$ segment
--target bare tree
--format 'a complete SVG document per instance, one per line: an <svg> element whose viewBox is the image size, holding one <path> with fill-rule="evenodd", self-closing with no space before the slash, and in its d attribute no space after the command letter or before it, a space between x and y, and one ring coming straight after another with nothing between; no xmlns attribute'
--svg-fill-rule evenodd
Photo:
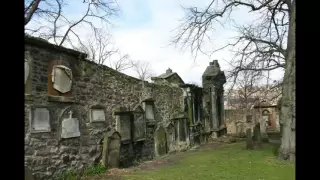
<svg viewBox="0 0 320 180"><path fill-rule="evenodd" d="M233 47L235 55L229 64L233 65L233 69L228 73L228 78L232 78L235 83L239 72L244 71L255 71L266 72L280 68L284 68L285 72L282 85L282 95L280 117L280 122L282 126L282 142L279 153L279 159L291 160L295 160L295 60L295 0L261 0L257 1L251 0L212 0L208 6L203 9L195 7L187 8L186 11L185 21L181 24L179 33L174 38L172 43L179 44L183 47L189 47L196 57L198 52L203 52L202 47L204 40L210 40L209 32L212 32L214 23L218 22L221 23L222 18L229 18L235 8L241 7L249 9L249 13L258 13L261 15L257 21L249 25L241 26L237 26L240 35L236 37L235 42L228 44L224 47L213 50L213 53L225 47Z"/></svg>
<svg viewBox="0 0 320 180"><path fill-rule="evenodd" d="M228 101L228 106L237 109L245 109L247 114L254 104L264 100L272 104L276 104L281 96L281 83L276 81L270 84L265 84L261 85L257 83L261 81L261 78L258 71L241 71L239 76L234 88L229 90L227 97Z"/></svg>
<svg viewBox="0 0 320 180"><path fill-rule="evenodd" d="M136 61L138 62L133 62L134 67L133 68L137 75L140 80L145 81L149 79L150 77L151 79L152 74L151 67L149 62L141 61Z"/></svg>
<svg viewBox="0 0 320 180"><path fill-rule="evenodd" d="M79 46L74 48L87 54L88 54L88 59L95 62L99 64L104 64L120 72L133 67L134 63L129 59L129 55L127 54L122 55L119 49L114 47L116 46L111 42L111 35L106 31L102 29L97 29L95 35L83 43L79 44Z"/></svg>
<svg viewBox="0 0 320 180"><path fill-rule="evenodd" d="M118 11L118 6L115 0L86 0L80 1L76 4L85 6L85 12L79 18L75 20L66 14L65 10L67 5L68 5L66 0L25 0L25 32L30 35L40 37L47 40L52 40L56 45L63 46L67 42L72 46L75 38L78 42L78 43L82 43L80 35L75 28L81 26L85 26L85 25L91 29L94 34L97 30L95 21L98 20L104 25L110 24L110 18L116 15Z"/></svg>

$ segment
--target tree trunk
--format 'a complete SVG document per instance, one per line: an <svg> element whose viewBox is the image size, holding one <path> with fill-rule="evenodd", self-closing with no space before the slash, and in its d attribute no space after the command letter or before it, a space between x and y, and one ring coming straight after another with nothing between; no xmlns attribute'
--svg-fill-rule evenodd
<svg viewBox="0 0 320 180"><path fill-rule="evenodd" d="M295 88L296 84L295 79L295 68L296 64L295 49L295 32L296 28L295 21L296 15L295 4L295 0L293 0L291 4L289 15L290 19L289 20L289 27L287 47L286 62L284 81L282 89L282 95L280 115L280 122L282 126L282 133L281 144L278 157L281 160L286 160L295 161L295 120L296 122L295 115Z"/></svg>

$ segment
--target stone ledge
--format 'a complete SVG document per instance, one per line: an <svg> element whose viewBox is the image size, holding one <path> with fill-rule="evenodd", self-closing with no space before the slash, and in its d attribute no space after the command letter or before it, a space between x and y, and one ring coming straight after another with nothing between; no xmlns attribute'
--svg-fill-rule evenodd
<svg viewBox="0 0 320 180"><path fill-rule="evenodd" d="M29 94L25 94L25 101L33 101L33 95Z"/></svg>
<svg viewBox="0 0 320 180"><path fill-rule="evenodd" d="M76 99L75 101L74 97L70 97L56 96L48 96L48 101L55 102L71 103L76 103Z"/></svg>

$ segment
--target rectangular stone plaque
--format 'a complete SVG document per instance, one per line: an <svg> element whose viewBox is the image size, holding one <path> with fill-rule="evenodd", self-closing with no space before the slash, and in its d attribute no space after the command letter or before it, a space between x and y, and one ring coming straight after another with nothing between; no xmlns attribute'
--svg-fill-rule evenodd
<svg viewBox="0 0 320 180"><path fill-rule="evenodd" d="M92 109L91 112L91 122L104 122L105 120L105 113L103 109Z"/></svg>
<svg viewBox="0 0 320 180"><path fill-rule="evenodd" d="M33 112L33 117L31 117L31 131L32 133L43 132L49 132L51 131L50 122L50 114L48 109L43 107L44 108L35 108Z"/></svg>
<svg viewBox="0 0 320 180"><path fill-rule="evenodd" d="M117 117L117 131L120 132L121 136L121 140L123 141L126 140L130 140L131 138L131 126L130 115L117 115L120 117Z"/></svg>
<svg viewBox="0 0 320 180"><path fill-rule="evenodd" d="M134 124L134 140L137 141L145 140L146 136L146 124L145 119L143 115L144 114L137 114L135 115Z"/></svg>
<svg viewBox="0 0 320 180"><path fill-rule="evenodd" d="M79 122L77 118L72 118L70 119L64 119L62 122L62 129L61 138L68 138L79 137L80 135L79 126Z"/></svg>
<svg viewBox="0 0 320 180"><path fill-rule="evenodd" d="M146 119L150 120L154 120L155 119L154 116L153 105L150 104L146 104L146 111L145 109L146 115Z"/></svg>

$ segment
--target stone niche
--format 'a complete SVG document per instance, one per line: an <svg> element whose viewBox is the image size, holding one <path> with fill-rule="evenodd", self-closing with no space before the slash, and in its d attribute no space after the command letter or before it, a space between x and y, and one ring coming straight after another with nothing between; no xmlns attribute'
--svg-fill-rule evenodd
<svg viewBox="0 0 320 180"><path fill-rule="evenodd" d="M168 153L167 136L167 134L165 130L162 126L159 126L156 130L154 135L155 149L155 155L158 156L162 156Z"/></svg>
<svg viewBox="0 0 320 180"><path fill-rule="evenodd" d="M145 110L146 120L148 125L155 125L155 120L154 105L154 100L150 98L143 101L143 106Z"/></svg>
<svg viewBox="0 0 320 180"><path fill-rule="evenodd" d="M132 140L131 134L132 134L131 130L132 124L132 113L129 111L119 111L114 113L116 117L116 130L120 133L121 137L121 141L126 142L130 142L131 138Z"/></svg>
<svg viewBox="0 0 320 180"><path fill-rule="evenodd" d="M54 65L52 71L52 76L53 88L62 93L66 93L70 91L72 86L72 70L69 68L65 66L61 65Z"/></svg>
<svg viewBox="0 0 320 180"><path fill-rule="evenodd" d="M133 132L133 139L135 142L140 141L142 141L146 139L146 123L145 116L143 108L139 105L138 106L134 108L133 115L134 122L133 125L134 125Z"/></svg>
<svg viewBox="0 0 320 180"><path fill-rule="evenodd" d="M96 106L91 106L90 110L89 111L89 118L91 123L98 122L105 122L106 120L105 110L104 106L100 105L94 105Z"/></svg>
<svg viewBox="0 0 320 180"><path fill-rule="evenodd" d="M50 112L48 106L36 105L31 107L30 120L30 132L33 133L49 132L51 131L50 120Z"/></svg>
<svg viewBox="0 0 320 180"><path fill-rule="evenodd" d="M74 118L73 116L74 112L73 108L67 107L62 113L61 118L60 116L61 122L61 138L64 139L78 137L80 137L80 126L78 118Z"/></svg>
<svg viewBox="0 0 320 180"><path fill-rule="evenodd" d="M115 131L111 131L104 137L103 146L102 162L106 169L107 168L119 168L120 160L120 154L121 140L121 136L119 132Z"/></svg>
<svg viewBox="0 0 320 180"><path fill-rule="evenodd" d="M172 122L174 126L175 140L175 141L179 142L180 141L186 141L187 139L187 117L186 117L182 114L176 117L171 119L171 123Z"/></svg>

